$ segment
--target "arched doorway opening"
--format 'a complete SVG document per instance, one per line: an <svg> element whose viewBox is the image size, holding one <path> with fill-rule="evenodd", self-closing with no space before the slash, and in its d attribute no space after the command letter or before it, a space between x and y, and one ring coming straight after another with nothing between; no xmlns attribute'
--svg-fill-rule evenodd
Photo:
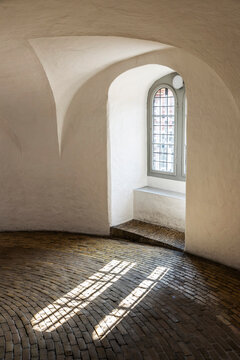
<svg viewBox="0 0 240 360"><path fill-rule="evenodd" d="M149 89L159 79L171 74L175 73L174 69L164 66L156 64L150 64L142 66L136 67L121 74L113 81L109 89L108 100L109 142L109 169L111 173L110 179L110 222L111 226L115 226L133 219L140 220L176 229L181 231L185 231L185 181L180 181L177 179L167 179L163 177L157 177L149 175L147 170L148 166L148 134L147 120L148 106L147 102Z"/></svg>

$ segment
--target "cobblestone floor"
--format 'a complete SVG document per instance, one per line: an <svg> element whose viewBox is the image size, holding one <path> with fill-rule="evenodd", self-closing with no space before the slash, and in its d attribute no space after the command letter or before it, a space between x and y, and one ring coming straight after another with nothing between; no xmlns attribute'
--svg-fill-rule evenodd
<svg viewBox="0 0 240 360"><path fill-rule="evenodd" d="M176 250L183 251L185 246L185 234L182 232L157 225L152 224L144 222L137 220L132 220L118 225L111 228L111 233L114 237L128 239L132 241L149 244L162 246Z"/></svg>
<svg viewBox="0 0 240 360"><path fill-rule="evenodd" d="M128 242L68 234L48 233L0 233L0 359L92 359L164 359L240 359L239 299L240 283L239 273L231 269L168 249Z"/></svg>

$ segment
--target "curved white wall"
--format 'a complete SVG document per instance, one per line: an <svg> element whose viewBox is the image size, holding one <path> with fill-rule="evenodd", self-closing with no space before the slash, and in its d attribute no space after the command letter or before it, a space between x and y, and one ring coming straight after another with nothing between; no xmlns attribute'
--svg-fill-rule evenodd
<svg viewBox="0 0 240 360"><path fill-rule="evenodd" d="M240 206L239 175L240 171L239 126L240 93L239 88L240 78L239 63L240 53L239 42L240 26L239 19L240 3L234 0L217 0L201 2L191 0L173 1L170 7L168 2L127 0L114 3L110 0L89 2L65 1L59 0L57 7L55 1L3 0L0 5L0 80L0 127L1 131L0 154L0 187L1 191L0 230L29 229L44 229L78 231L107 234L109 230L107 148L107 116L106 109L108 90L112 81L122 73L132 68L148 64L160 64L174 69L183 76L187 86L188 98L188 167L186 197L186 247L188 251L240 268L239 246L240 240L239 210ZM87 35L116 37L108 52L103 46L95 57L106 58L102 67L80 80L78 70L82 59L87 54L79 45L78 40L71 39L66 49L66 41L60 39L70 36L74 38ZM123 58L118 52L118 36L135 39L150 40L156 45L143 45L137 53L127 40ZM43 38L58 38L60 47L51 53L48 41L36 40ZM170 44L174 48L155 48L158 43ZM93 58L85 59L82 64L92 63ZM91 44L89 40L89 54L93 54ZM29 42L36 45L34 51ZM81 77L87 72L84 68ZM59 139L61 152L59 157Z"/></svg>
<svg viewBox="0 0 240 360"><path fill-rule="evenodd" d="M67 36L69 37L45 38L36 38L29 41L37 55L43 66L52 89L56 104L58 137L60 152L62 146L61 142L65 116L75 94L87 80L108 66L116 62L144 53L170 47L156 42L109 36Z"/></svg>
<svg viewBox="0 0 240 360"><path fill-rule="evenodd" d="M238 111L232 96L222 81L211 68L197 59L177 49L167 49L136 57L116 64L103 71L88 81L75 97L72 108L69 109L68 128L64 138L65 150L68 154L77 139L77 135L80 128L83 137L87 138L88 128L75 119L75 113L79 115L80 119L89 116L93 124L98 123L102 130L102 136L95 137L95 145L101 143L101 150L107 155L106 141L104 134L107 129L106 119L107 115L106 106L108 88L113 80L128 69L147 64L167 64L178 72L184 77L187 88L188 96L188 166L186 200L186 250L239 268L239 259L238 255L239 247L238 225L235 206L239 201L239 191L234 180L239 169L236 154L239 150L236 141L239 129L235 129L234 138L229 131L229 125L221 115L228 111L228 119L234 124L238 116ZM229 192L222 191L227 186L225 170L228 170L230 151L231 146L235 148L234 159L232 159L233 169L229 173L230 186L235 189L233 197ZM89 92L93 87L97 106L91 109L84 108ZM224 154L218 142L222 135L230 147ZM102 182L102 190L107 191L104 186L106 173L102 171L102 175L98 177L98 183ZM225 211L232 214L232 219L224 215ZM107 167L107 157L100 165ZM221 157L216 156L215 146L220 152ZM218 222L222 230L217 232L216 222ZM107 195L101 191L102 199L107 199ZM211 197L213 197L211 212L209 206ZM216 179L216 171L220 178ZM226 231L228 235L228 241L226 241ZM218 104L218 109L212 104ZM210 126L214 126L209 133ZM211 179L215 179L213 186ZM205 187L206 182L211 185ZM101 108L101 112L95 112ZM199 146L197 152L195 146ZM84 147L86 151L87 142ZM74 115L71 121L71 114ZM213 221L209 221L212 217Z"/></svg>
<svg viewBox="0 0 240 360"><path fill-rule="evenodd" d="M22 92L17 85L17 81L8 83L2 97L0 97L1 115L9 125L3 136L8 138L2 142L2 169L1 186L2 190L0 216L0 230L24 229L45 229L75 231L103 234L109 234L109 209L107 131L107 98L110 85L119 75L130 69L148 64L156 64L167 65L178 72L184 77L188 94L188 165L186 199L186 247L187 251L239 268L239 227L238 214L240 206L238 181L239 167L239 130L238 123L239 113L231 93L214 71L200 60L179 49L164 49L134 57L111 65L87 80L74 95L65 116L62 137L62 152L59 158L54 100L42 67L28 48L27 51L30 55L28 65L38 68L36 79L29 76L25 79L20 75ZM26 91L31 84L34 91L26 95ZM14 125L18 119L22 119L18 126ZM36 118L35 123L31 120ZM38 102L39 93L41 97Z"/></svg>

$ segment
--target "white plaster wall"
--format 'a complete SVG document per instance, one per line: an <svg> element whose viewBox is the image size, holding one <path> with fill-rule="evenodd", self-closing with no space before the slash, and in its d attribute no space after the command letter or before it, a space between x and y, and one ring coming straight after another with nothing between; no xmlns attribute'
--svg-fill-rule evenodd
<svg viewBox="0 0 240 360"><path fill-rule="evenodd" d="M134 219L135 219L154 224L159 225L185 232L185 197L183 194L169 191L163 191L155 189L148 187L143 188L135 190L134 193Z"/></svg>
<svg viewBox="0 0 240 360"><path fill-rule="evenodd" d="M186 182L184 181L179 181L161 178L156 177L148 176L148 182L147 180L148 186L152 187L166 190L179 192L185 194L186 192Z"/></svg>
<svg viewBox="0 0 240 360"><path fill-rule="evenodd" d="M1 141L0 186L1 192L0 229L42 229L82 231L105 234L109 232L106 107L108 88L113 80L123 72L138 65L161 64L173 68L183 76L187 87L188 97L188 166L186 193L186 250L240 269L240 225L239 221L240 203L239 178L240 169L239 126L240 91L239 47L240 31L240 2L235 0L224 0L200 1L188 0L167 2L152 0L148 1L128 0L117 2L110 0L83 1L63 0L56 1L2 0L0 4L0 120ZM67 108L63 123L61 146L62 154L59 158L56 98L42 59L37 57L29 43L29 39L89 35L118 36L148 40L172 45L174 49L132 58L111 66L90 78L76 91ZM89 106L89 94L94 96L95 102ZM59 72L59 77L67 70L65 66ZM69 65L75 73L78 66Z"/></svg>
<svg viewBox="0 0 240 360"><path fill-rule="evenodd" d="M114 63L143 53L168 47L168 46L155 42L119 37L118 38L110 36L106 37L96 36L68 36L68 37L32 39L29 41L41 62L44 68L52 89L56 104L56 109L57 123L59 147L61 152L61 143L64 119L68 108L75 94L82 85L90 78L108 66Z"/></svg>
<svg viewBox="0 0 240 360"><path fill-rule="evenodd" d="M88 132L87 122L79 122L80 118L84 119L86 109L81 105L87 103L88 94L94 87L94 95L97 100L98 111L101 103L101 112L96 112L94 107L89 115L93 122L98 121L100 128L106 123L106 112L107 90L114 79L128 69L147 64L159 63L165 65L169 65L183 76L187 87L188 97L188 166L186 197L186 235L186 245L187 251L198 254L235 267L239 267L239 224L234 216L236 210L232 214L232 219L220 215L223 202L225 207L225 211L230 213L237 205L239 197L239 190L234 181L239 170L235 151L231 164L232 170L228 169L228 157L231 153L231 145L237 152L236 141L239 129L235 128L234 137L230 135L230 123L234 124L238 116L238 110L231 94L216 73L204 63L180 50L172 49L167 49L127 60L112 66L98 74L87 82L77 94L70 109L66 124L68 130L63 139L64 153L72 158L73 143L79 146L78 139L80 128L83 139L86 139ZM230 147L225 154L220 147L221 155L216 163L216 152L214 148L223 135ZM221 223L221 229L225 229L225 233L216 231L215 222L209 222L209 193L213 196L213 218ZM234 191L234 196L224 191L222 187L225 182L225 170L229 171L228 179ZM206 180L211 184L211 179L216 177L216 168L222 181L216 180L213 186L204 186ZM94 138L102 143L102 151L108 151L104 146L104 132L104 128L102 135ZM194 232L192 226L194 220L199 224L198 235ZM99 177L97 183L105 182L104 173ZM225 241L226 231L232 235L229 241ZM215 128L209 132L210 123ZM196 152L195 147L198 143L200 147ZM211 234L211 245L209 241L209 234ZM191 188L190 183L192 183L192 191L187 191ZM211 104L218 104L218 110L215 106ZM228 122L225 121L227 111ZM211 145L211 150L205 151ZM85 149L88 144L85 140ZM76 145L73 153L77 151ZM197 208L198 214L194 214ZM199 239L196 243L194 238ZM196 249L198 245L200 250ZM218 216L222 217L217 220Z"/></svg>
<svg viewBox="0 0 240 360"><path fill-rule="evenodd" d="M111 190L110 195L110 207L111 225L116 225L132 219L133 217L133 189L147 185L147 127L146 108L147 96L149 89L154 81L163 76L173 71L166 67L158 65L146 65L125 72L114 80L109 89L108 102L108 112L110 148L110 186Z"/></svg>
<svg viewBox="0 0 240 360"><path fill-rule="evenodd" d="M5 139L1 141L1 165L2 171L0 177L1 189L0 230L55 230L76 231L88 233L107 234L109 230L107 184L106 141L106 107L108 87L102 92L102 84L94 84L88 89L74 98L80 87L99 70L99 65L103 69L118 59L124 59L146 51L161 48L161 44L139 40L107 37L105 47L103 39L88 37L88 47L85 39L70 38L64 39L33 40L34 48L27 43L21 46L12 40L7 43L5 48L0 48L2 60L0 66L1 85L0 90L0 119L1 137ZM70 125L70 139L65 149L59 141L59 122L58 114L62 100L67 113L61 112L66 121L77 122L79 127L75 133ZM66 98L64 103L64 93Z"/></svg>

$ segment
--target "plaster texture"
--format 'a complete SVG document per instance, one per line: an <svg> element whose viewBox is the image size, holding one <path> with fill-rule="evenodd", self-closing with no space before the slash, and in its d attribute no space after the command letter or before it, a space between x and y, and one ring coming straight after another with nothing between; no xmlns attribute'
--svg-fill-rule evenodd
<svg viewBox="0 0 240 360"><path fill-rule="evenodd" d="M0 168L0 230L37 230L41 229L75 231L103 234L108 234L111 211L111 186L107 103L110 84L121 74L136 67L152 64L167 66L181 74L185 80L188 102L188 140L186 199L186 250L240 269L240 193L239 189L240 157L239 139L240 77L239 65L240 51L239 43L240 35L240 2L233 0L204 0L200 2L189 0L167 2L154 0L147 1L123 0L120 4L110 0L78 1L51 0L34 2L29 0L2 0L0 4L0 77L1 81L0 94Z"/></svg>
<svg viewBox="0 0 240 360"><path fill-rule="evenodd" d="M80 87L89 79L108 66L116 62L144 53L163 48L167 48L168 46L155 42L119 37L83 36L70 37L31 39L30 43L38 56L43 66L52 89L56 105L56 118L57 122L59 146L61 151L62 132L63 128L65 115L73 97Z"/></svg>
<svg viewBox="0 0 240 360"><path fill-rule="evenodd" d="M168 191L172 191L179 192L183 194L187 193L186 192L186 183L185 181L181 181L173 180L157 177L148 176L148 180L147 182L148 186L156 188L163 189Z"/></svg>
<svg viewBox="0 0 240 360"><path fill-rule="evenodd" d="M134 219L140 220L152 224L160 225L166 227L180 231L185 232L185 197L183 194L169 191L163 191L155 189L148 187L143 188L134 190Z"/></svg>

